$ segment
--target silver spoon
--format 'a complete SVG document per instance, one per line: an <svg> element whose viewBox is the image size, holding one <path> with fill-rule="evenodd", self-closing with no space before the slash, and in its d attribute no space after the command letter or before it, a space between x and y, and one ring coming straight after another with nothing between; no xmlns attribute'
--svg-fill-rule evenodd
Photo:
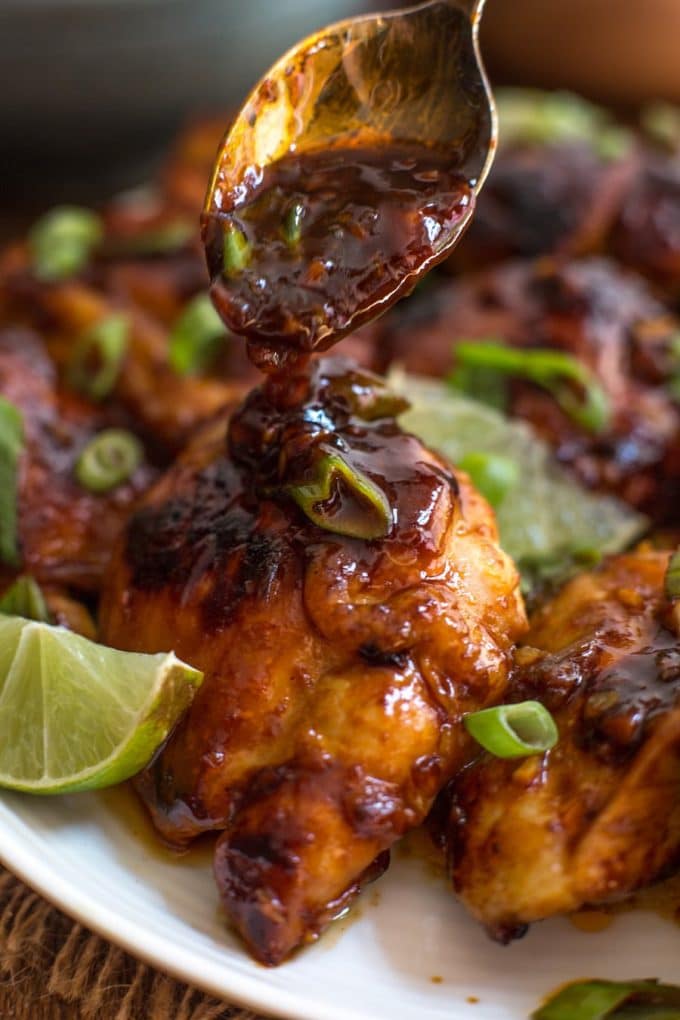
<svg viewBox="0 0 680 1020"><path fill-rule="evenodd" d="M246 198L254 180L266 167L290 153L301 155L309 151L388 138L421 144L451 156L451 163L467 181L476 196L490 168L496 146L497 130L495 109L479 53L478 32L484 0L431 0L416 6L392 12L347 19L311 35L283 55L252 90L220 146L204 210L204 224L231 213ZM468 211L438 243L436 258L423 265L422 274L448 255L469 222L475 203L469 203ZM403 293L404 288L395 284L394 293L381 302L381 312Z"/></svg>

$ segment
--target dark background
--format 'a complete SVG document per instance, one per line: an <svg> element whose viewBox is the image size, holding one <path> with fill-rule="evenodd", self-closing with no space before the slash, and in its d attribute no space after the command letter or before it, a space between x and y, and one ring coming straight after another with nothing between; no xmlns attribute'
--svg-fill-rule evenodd
<svg viewBox="0 0 680 1020"><path fill-rule="evenodd" d="M339 18L381 6L378 0L149 0L0 0L0 233L6 238L27 218L58 201L93 201L147 179L180 125L193 115L226 111L235 106L274 59L305 34ZM573 88L618 107L663 97L680 101L680 3L676 0L488 0L482 26L483 49L493 81Z"/></svg>

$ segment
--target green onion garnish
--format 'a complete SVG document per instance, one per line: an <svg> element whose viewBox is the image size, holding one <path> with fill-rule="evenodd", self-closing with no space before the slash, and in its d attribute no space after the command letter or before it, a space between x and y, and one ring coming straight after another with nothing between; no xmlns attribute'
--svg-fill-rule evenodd
<svg viewBox="0 0 680 1020"><path fill-rule="evenodd" d="M482 377L487 376L487 389L496 376L496 382L504 377L525 378L549 391L568 416L588 432L600 433L608 426L610 411L607 395L587 367L575 358L563 352L545 348L524 350L510 347L494 341L466 342L457 343L454 349L458 369L448 378L452 385L482 399L485 391L478 394L470 388L473 383L479 384Z"/></svg>
<svg viewBox="0 0 680 1020"><path fill-rule="evenodd" d="M591 140L594 150L603 161L608 162L621 159L629 153L632 147L633 137L630 131L624 127L615 124L603 125L601 129L595 133Z"/></svg>
<svg viewBox="0 0 680 1020"><path fill-rule="evenodd" d="M117 381L128 344L129 326L127 318L122 315L113 315L98 322L84 332L76 342L67 370L67 381L73 389L95 401L100 401L109 395Z"/></svg>
<svg viewBox="0 0 680 1020"><path fill-rule="evenodd" d="M18 465L24 442L23 419L20 411L6 399L0 397L0 561L11 566L16 566L19 560L18 541L18 515L17 511L18 493Z"/></svg>
<svg viewBox="0 0 680 1020"><path fill-rule="evenodd" d="M409 409L411 403L402 393L398 393L382 379L372 373L357 368L336 381L336 391L342 398L351 414L363 421L371 422L386 418L396 417Z"/></svg>
<svg viewBox="0 0 680 1020"><path fill-rule="evenodd" d="M300 202L294 202L289 208L284 218L282 226L282 231L284 239L289 247L294 248L299 244L302 233L302 223L305 211L304 205Z"/></svg>
<svg viewBox="0 0 680 1020"><path fill-rule="evenodd" d="M458 466L464 471L470 475L472 482L493 507L499 506L510 490L518 484L520 475L518 462L511 458L499 454L479 452L470 452L458 462Z"/></svg>
<svg viewBox="0 0 680 1020"><path fill-rule="evenodd" d="M90 210L79 207L64 206L54 208L37 221L29 233L28 240L33 269L36 276L42 280L56 280L68 278L85 267L93 249L101 239L104 231L101 218Z"/></svg>
<svg viewBox="0 0 680 1020"><path fill-rule="evenodd" d="M18 578L0 599L0 613L16 616L41 622L49 623L51 619L41 588L31 576L23 575Z"/></svg>
<svg viewBox="0 0 680 1020"><path fill-rule="evenodd" d="M251 246L243 232L231 221L225 226L223 238L223 266L226 276L235 276L242 272L249 263L251 256Z"/></svg>
<svg viewBox="0 0 680 1020"><path fill-rule="evenodd" d="M542 1006L531 1014L531 1020L605 1020L618 1017L636 1020L680 1020L680 987L662 984L654 980L623 982L590 980L572 983L561 989Z"/></svg>
<svg viewBox="0 0 680 1020"><path fill-rule="evenodd" d="M576 574L595 567L603 560L603 549L585 545L568 545L561 548L557 545L551 554L524 555L516 560L521 577L520 585L522 593L527 597L543 588L556 586L557 582L562 583Z"/></svg>
<svg viewBox="0 0 680 1020"><path fill-rule="evenodd" d="M190 301L174 324L169 337L169 361L175 372L183 376L199 373L207 368L225 342L227 330L213 306L208 295L200 294Z"/></svg>
<svg viewBox="0 0 680 1020"><path fill-rule="evenodd" d="M671 396L676 402L680 402L680 333L675 332L670 338L668 342L668 352L670 360L670 374L664 383Z"/></svg>
<svg viewBox="0 0 680 1020"><path fill-rule="evenodd" d="M455 368L448 378L449 384L461 392L507 416L508 393L507 378L500 372L491 370L487 367L467 364L457 361Z"/></svg>
<svg viewBox="0 0 680 1020"><path fill-rule="evenodd" d="M664 584L665 594L670 601L680 597L680 547L670 557L665 576Z"/></svg>
<svg viewBox="0 0 680 1020"><path fill-rule="evenodd" d="M543 705L535 701L526 701L521 703L496 706L468 714L463 719L465 727L478 743L493 755L502 758L519 757L542 753L552 748L558 740L558 731L552 716Z"/></svg>
<svg viewBox="0 0 680 1020"><path fill-rule="evenodd" d="M84 488L96 493L104 493L127 481L143 460L143 448L138 439L128 431L120 429L107 429L96 435L82 451L77 461L75 471L77 479Z"/></svg>
<svg viewBox="0 0 680 1020"><path fill-rule="evenodd" d="M392 523L391 508L384 492L367 475L350 465L338 453L327 453L317 462L314 480L301 484L288 486L286 490L312 522L323 529L339 534L366 540L378 539L388 536Z"/></svg>
<svg viewBox="0 0 680 1020"><path fill-rule="evenodd" d="M182 248L189 242L196 232L196 225L190 220L177 220L134 234L107 237L98 248L97 255L103 258L121 258L148 257L171 254Z"/></svg>
<svg viewBox="0 0 680 1020"><path fill-rule="evenodd" d="M631 149L633 137L630 131L615 123L607 111L571 93L555 91L543 92L539 90L506 88L499 91L496 96L499 119L499 138L502 145L514 144L540 145L586 143L604 160L619 159Z"/></svg>
<svg viewBox="0 0 680 1020"><path fill-rule="evenodd" d="M680 148L680 107L667 102L657 102L647 107L643 110L640 118L643 129L652 140L670 151Z"/></svg>

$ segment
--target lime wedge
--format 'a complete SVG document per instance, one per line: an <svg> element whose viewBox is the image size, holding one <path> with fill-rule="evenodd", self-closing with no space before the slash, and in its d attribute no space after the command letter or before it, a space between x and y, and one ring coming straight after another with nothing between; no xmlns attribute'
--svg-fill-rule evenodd
<svg viewBox="0 0 680 1020"><path fill-rule="evenodd" d="M50 794L100 788L121 782L143 769L190 703L204 676L171 654L150 655L118 651L97 644L63 628L12 616L0 615L0 786L38 794Z"/></svg>
<svg viewBox="0 0 680 1020"><path fill-rule="evenodd" d="M521 572L526 591L545 580L559 581L580 564L591 563L601 555L622 551L648 530L649 521L615 498L593 493L585 489L556 463L550 448L526 423L509 419L496 410L460 394L445 384L394 370L388 380L391 386L411 400L411 408L400 417L400 423L456 464L480 455L514 460L516 483L507 488L495 508L503 548L512 556Z"/></svg>

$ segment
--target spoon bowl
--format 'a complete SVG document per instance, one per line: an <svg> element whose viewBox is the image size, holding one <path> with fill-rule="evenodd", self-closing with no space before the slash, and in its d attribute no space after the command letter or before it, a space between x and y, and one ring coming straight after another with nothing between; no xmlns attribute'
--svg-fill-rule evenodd
<svg viewBox="0 0 680 1020"><path fill-rule="evenodd" d="M451 154L451 161L478 193L489 170L496 145L497 131L495 109L479 53L478 28L484 0L434 0L393 12L347 19L307 37L279 59L250 93L220 147L205 206L205 216L229 212L239 203L254 177L292 151L299 154L332 146L373 143L387 139L419 143ZM472 214L472 204L467 218L460 223L445 247L452 247Z"/></svg>
<svg viewBox="0 0 680 1020"><path fill-rule="evenodd" d="M478 50L478 25L484 0L434 0L402 11L346 20L312 35L282 57L250 94L221 146L203 214L203 236L210 273L212 301L230 329L247 337L249 356L266 372L277 373L287 362L327 348L404 297L433 266L447 257L470 221L476 195L488 171L496 144L496 118Z"/></svg>

